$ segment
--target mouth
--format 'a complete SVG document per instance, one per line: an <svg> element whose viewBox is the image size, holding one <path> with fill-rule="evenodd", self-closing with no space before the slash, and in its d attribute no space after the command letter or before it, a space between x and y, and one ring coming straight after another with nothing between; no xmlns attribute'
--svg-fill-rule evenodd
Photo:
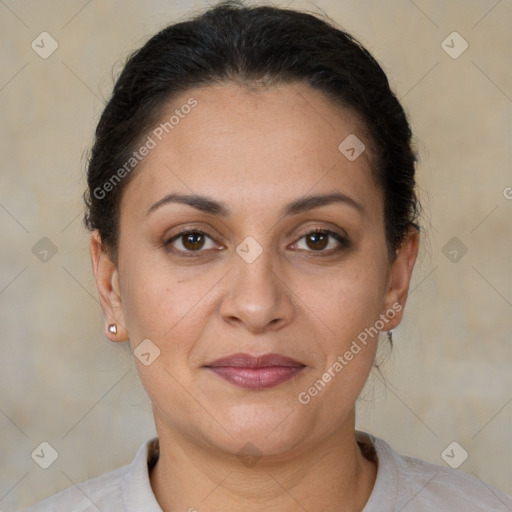
<svg viewBox="0 0 512 512"><path fill-rule="evenodd" d="M225 380L240 387L251 389L264 389L276 386L290 379L304 369L306 365L280 354L267 354L255 357L248 354L238 353L217 360L204 366L206 368Z"/></svg>

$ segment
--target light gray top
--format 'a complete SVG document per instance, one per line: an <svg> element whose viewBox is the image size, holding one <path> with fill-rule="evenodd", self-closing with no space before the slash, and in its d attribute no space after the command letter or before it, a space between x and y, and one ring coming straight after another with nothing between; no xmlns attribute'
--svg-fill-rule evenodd
<svg viewBox="0 0 512 512"><path fill-rule="evenodd" d="M495 511L512 512L512 498L501 491L484 483L478 479L459 470L431 464L419 459L401 455L383 440L365 432L356 431L358 441L366 455L378 462L377 478L371 496L362 512L440 512L484 512ZM57 511L80 512L163 512L152 491L149 478L149 470L158 458L158 437L143 442L130 464L95 478L78 484L79 488L71 487L20 512L53 512Z"/></svg>

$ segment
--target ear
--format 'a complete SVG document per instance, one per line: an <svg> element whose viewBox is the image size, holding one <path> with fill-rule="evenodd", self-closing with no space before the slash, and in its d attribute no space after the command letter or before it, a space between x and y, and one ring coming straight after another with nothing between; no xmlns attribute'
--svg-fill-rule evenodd
<svg viewBox="0 0 512 512"><path fill-rule="evenodd" d="M403 312L407 299L411 277L415 262L417 257L419 245L419 233L417 229L411 226L408 233L399 249L397 250L395 259L392 263L390 273L388 288L385 295L384 302L385 311L395 311L394 317L389 320L387 330L390 330L398 326L402 320Z"/></svg>
<svg viewBox="0 0 512 512"><path fill-rule="evenodd" d="M124 315L120 291L118 270L106 252L102 244L100 233L96 230L91 234L90 245L91 261L95 280L105 321L105 332L107 337L110 341L117 342L125 341L128 337L128 333L125 327ZM115 324L117 328L117 333L113 333L108 330L108 325Z"/></svg>

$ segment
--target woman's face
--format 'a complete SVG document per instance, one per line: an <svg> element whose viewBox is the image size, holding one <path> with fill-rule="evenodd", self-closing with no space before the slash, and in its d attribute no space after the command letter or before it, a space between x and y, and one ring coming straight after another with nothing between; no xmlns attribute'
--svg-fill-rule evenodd
<svg viewBox="0 0 512 512"><path fill-rule="evenodd" d="M100 268L110 268L112 288L105 303L129 335L132 351L144 340L144 357L134 358L143 384L151 400L159 435L182 436L200 445L235 454L248 443L264 454L293 454L350 425L355 402L372 367L378 338L374 329L390 330L400 320L418 244L410 237L394 264L388 259L383 220L383 195L372 179L370 145L355 114L334 105L322 94L300 83L252 90L231 83L194 89L173 100L163 122L192 97L198 102L160 139L150 133L156 144L144 158L122 196L118 268L101 259ZM278 354L294 361L271 358L259 368L246 368L251 363L236 357L217 367L211 363L235 354L254 356Z"/></svg>

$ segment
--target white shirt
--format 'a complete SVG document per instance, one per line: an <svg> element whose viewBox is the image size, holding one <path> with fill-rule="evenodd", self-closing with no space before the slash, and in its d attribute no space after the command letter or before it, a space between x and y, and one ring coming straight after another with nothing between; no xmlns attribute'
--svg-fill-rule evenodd
<svg viewBox="0 0 512 512"><path fill-rule="evenodd" d="M512 497L468 474L451 468L428 463L420 459L400 455L385 441L365 432L355 431L364 454L378 462L377 477L370 497L362 512L484 512L495 511L512 512ZM151 488L149 472L158 458L158 437L143 442L131 464L79 484L46 499L21 512L104 512L162 512Z"/></svg>

